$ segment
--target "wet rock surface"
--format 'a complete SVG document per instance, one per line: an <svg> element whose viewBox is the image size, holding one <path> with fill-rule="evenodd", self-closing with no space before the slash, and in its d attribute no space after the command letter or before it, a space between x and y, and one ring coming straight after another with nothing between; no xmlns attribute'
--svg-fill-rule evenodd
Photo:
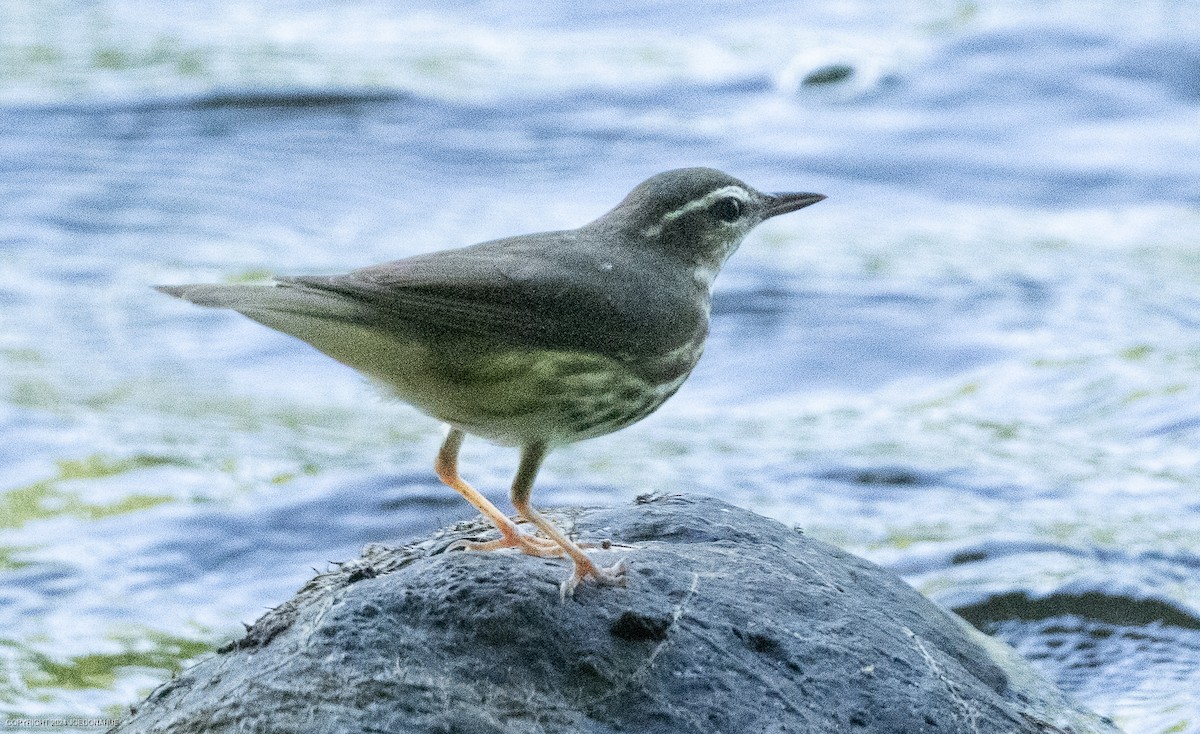
<svg viewBox="0 0 1200 734"><path fill-rule="evenodd" d="M612 540L612 547L588 551L606 566L624 557L629 565L626 587L583 586L564 602L558 588L570 564L511 553L445 552L455 540L487 534L483 524L467 523L401 548L369 546L361 557L314 579L289 601L258 620L246 635L157 689L113 731L122 732L826 732L1074 732L1117 732L1110 723L1075 706L1005 647L926 599L893 574L796 530L708 497L650 496L624 507L552 513L559 525L586 541Z"/></svg>

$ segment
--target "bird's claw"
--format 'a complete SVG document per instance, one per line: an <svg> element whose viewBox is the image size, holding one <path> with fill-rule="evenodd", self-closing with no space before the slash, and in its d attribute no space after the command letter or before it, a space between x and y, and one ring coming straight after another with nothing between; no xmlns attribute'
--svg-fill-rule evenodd
<svg viewBox="0 0 1200 734"><path fill-rule="evenodd" d="M625 576L628 569L626 561L622 559L612 566L605 568L597 565L589 559L586 564L576 562L575 568L571 576L564 580L560 587L560 599L565 602L569 598L573 597L575 591L581 582L590 577L594 579L597 584L604 586L623 586L627 583Z"/></svg>

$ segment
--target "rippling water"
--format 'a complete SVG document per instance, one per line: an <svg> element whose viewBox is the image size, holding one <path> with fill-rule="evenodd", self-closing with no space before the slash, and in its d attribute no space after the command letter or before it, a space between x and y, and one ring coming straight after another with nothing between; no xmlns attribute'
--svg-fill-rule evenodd
<svg viewBox="0 0 1200 734"><path fill-rule="evenodd" d="M905 2L884 18L872 3L633 4L604 13L551 2L393 6L375 2L0 2L0 660L0 710L9 716L114 716L187 661L211 651L322 568L373 540L398 542L470 513L431 473L440 428L305 346L234 315L190 307L149 290L151 284L331 272L504 235L579 225L604 212L647 175L679 165L716 165L765 190L821 190L830 200L756 230L719 278L708 352L690 381L659 413L624 432L556 451L543 470L534 499L545 504L626 502L646 490L707 492L799 526L903 573L917 588L1015 646L1049 677L1130 732L1200 732L1200 83L1200 11L1193 4ZM515 452L472 441L464 449L464 474L502 504Z"/></svg>

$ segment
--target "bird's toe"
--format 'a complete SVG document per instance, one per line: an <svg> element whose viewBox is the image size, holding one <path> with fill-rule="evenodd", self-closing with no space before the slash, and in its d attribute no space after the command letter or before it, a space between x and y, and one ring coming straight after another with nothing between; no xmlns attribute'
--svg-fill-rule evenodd
<svg viewBox="0 0 1200 734"><path fill-rule="evenodd" d="M601 567L590 561L586 564L577 563L573 573L563 581L560 587L560 597L563 601L574 596L575 591L582 582L590 578L600 586L624 586L626 582L626 574L629 567L624 558L609 567Z"/></svg>
<svg viewBox="0 0 1200 734"><path fill-rule="evenodd" d="M526 554L541 557L552 557L564 555L565 551L560 545L551 540L521 533L512 536L506 535L491 541L475 541L463 539L455 542L448 547L449 551L459 550L470 551L491 551L509 548L516 548Z"/></svg>

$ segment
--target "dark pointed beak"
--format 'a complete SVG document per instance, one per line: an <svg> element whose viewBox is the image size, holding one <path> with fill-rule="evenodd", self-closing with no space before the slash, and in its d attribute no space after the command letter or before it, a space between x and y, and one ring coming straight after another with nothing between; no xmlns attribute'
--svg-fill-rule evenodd
<svg viewBox="0 0 1200 734"><path fill-rule="evenodd" d="M775 193L768 195L765 208L764 219L795 211L826 199L825 195L813 193Z"/></svg>

